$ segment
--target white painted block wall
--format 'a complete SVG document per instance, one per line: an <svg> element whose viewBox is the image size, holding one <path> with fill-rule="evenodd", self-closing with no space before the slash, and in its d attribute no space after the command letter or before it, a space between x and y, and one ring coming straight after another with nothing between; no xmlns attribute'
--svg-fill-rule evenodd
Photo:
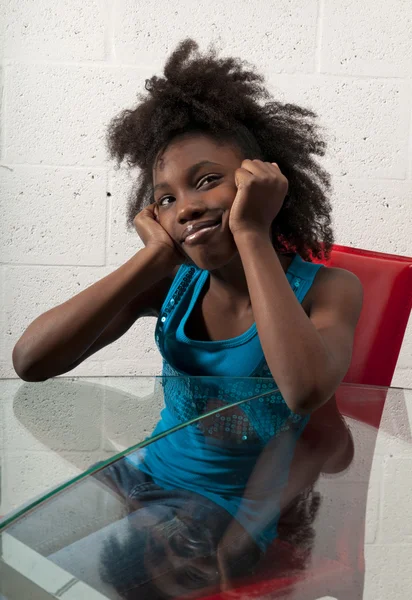
<svg viewBox="0 0 412 600"><path fill-rule="evenodd" d="M330 141L326 164L334 176L334 210L337 242L392 253L412 255L412 146L411 142L412 54L412 5L409 0L366 0L360 4L352 0L226 0L213 7L208 0L190 0L138 2L134 0L74 0L62 4L49 0L4 0L0 3L1 65L1 122L0 287L3 291L0 318L0 376L14 376L10 358L13 345L28 323L38 314L65 299L118 266L140 247L136 234L126 230L124 212L130 180L125 172L116 172L107 160L104 139L106 124L119 109L133 105L137 93L143 89L144 79L160 69L169 51L185 36L191 35L204 46L214 40L225 54L239 55L254 63L266 75L270 87L280 99L293 101L316 109ZM151 374L159 371L160 361L153 342L153 322L138 323L125 337L78 368L73 374L96 375ZM412 386L412 330L410 326L393 383Z"/></svg>
<svg viewBox="0 0 412 600"><path fill-rule="evenodd" d="M121 264L141 246L135 234L125 229L125 204L131 181L125 172L116 172L107 161L104 140L106 124L122 108L132 105L146 78L159 70L169 52L183 37L192 36L204 46L214 40L226 55L240 55L255 64L266 76L271 89L282 99L314 108L326 128L330 144L326 164L334 176L334 212L337 242L390 253L412 255L412 2L408 0L235 0L214 3L204 0L147 1L129 0L0 0L1 104L0 213L0 377L13 377L10 352L19 335L35 316L67 298ZM87 361L70 375L127 375L159 373L160 361L153 340L153 322L140 322L118 342ZM383 530L368 546L369 578L368 599L408 599L406 573L412 557L410 539L390 540ZM1 449L10 492L18 499L19 487L27 478L27 453L39 450L13 434L12 413L5 420ZM395 489L406 501L400 514L407 515L411 483L409 450L401 469L391 462L379 464L379 476L395 483ZM412 322L399 359L394 384L412 387ZM379 485L371 486L369 500L377 515L383 510L385 499ZM54 471L62 477L71 475L63 456L55 454ZM38 469L29 476L38 483L49 472L39 454ZM103 404L98 398L86 409L98 424ZM94 446L81 452L81 468L94 460Z"/></svg>

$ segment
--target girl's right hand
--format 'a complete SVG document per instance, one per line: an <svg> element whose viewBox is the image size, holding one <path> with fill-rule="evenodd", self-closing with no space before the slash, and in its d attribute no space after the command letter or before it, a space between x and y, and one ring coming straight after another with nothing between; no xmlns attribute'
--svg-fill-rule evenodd
<svg viewBox="0 0 412 600"><path fill-rule="evenodd" d="M156 211L156 204L153 203L140 211L133 220L134 226L140 238L146 247L156 248L160 254L164 257L164 259L172 268L177 265L181 264L185 261L185 257L178 248L172 239L166 231L160 224L157 218Z"/></svg>

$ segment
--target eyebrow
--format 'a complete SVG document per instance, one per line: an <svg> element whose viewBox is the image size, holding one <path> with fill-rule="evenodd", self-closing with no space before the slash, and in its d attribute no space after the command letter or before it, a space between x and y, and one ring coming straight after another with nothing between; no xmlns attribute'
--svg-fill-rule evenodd
<svg viewBox="0 0 412 600"><path fill-rule="evenodd" d="M187 174L189 178L194 177L201 168L205 166L223 166L218 163L213 162L208 160L202 160L187 169ZM154 192L159 189L166 189L170 186L165 182L160 182L154 186L153 191Z"/></svg>

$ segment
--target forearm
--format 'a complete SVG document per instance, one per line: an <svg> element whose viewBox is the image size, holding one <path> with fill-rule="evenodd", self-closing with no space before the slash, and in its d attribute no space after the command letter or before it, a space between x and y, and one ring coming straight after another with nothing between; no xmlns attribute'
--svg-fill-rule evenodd
<svg viewBox="0 0 412 600"><path fill-rule="evenodd" d="M260 454L243 492L241 501L235 518L231 520L219 543L218 555L220 559L220 565L224 573L227 562L233 559L233 555L239 556L250 551L250 546L253 541L268 533L267 529L275 524L280 516L281 506L289 470L290 458L296 446L296 432L288 429L280 435L272 437ZM250 510L251 503L254 508L252 514ZM247 530L244 528L247 521Z"/></svg>
<svg viewBox="0 0 412 600"><path fill-rule="evenodd" d="M84 354L121 310L135 298L167 275L163 265L152 250L144 248L118 269L62 304L41 315L30 324L17 343L13 352L13 360L16 370L21 377L33 370L42 374L45 366L47 373L64 372Z"/></svg>
<svg viewBox="0 0 412 600"><path fill-rule="evenodd" d="M293 292L271 242L269 237L255 233L247 233L235 237L245 272L255 321L265 357L271 372L288 406L295 412L309 412L322 404L333 394L336 377L336 366L320 335L304 311Z"/></svg>

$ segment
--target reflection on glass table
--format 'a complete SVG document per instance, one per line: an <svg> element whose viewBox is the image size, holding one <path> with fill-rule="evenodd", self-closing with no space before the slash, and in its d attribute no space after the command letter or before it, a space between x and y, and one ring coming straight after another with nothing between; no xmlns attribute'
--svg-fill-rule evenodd
<svg viewBox="0 0 412 600"><path fill-rule="evenodd" d="M385 569L375 573L379 561L364 565L364 554L388 544L403 546L409 535L404 529L402 512L408 504L407 481L401 481L412 456L410 428L412 400L403 389L342 385L337 392L337 402L331 401L308 418L292 414L284 404L271 379L190 377L82 380L55 380L42 385L3 382L3 396L16 386L11 404L16 425L14 437L28 433L50 458L55 453L77 460L76 450L84 449L83 461L99 453L92 451L101 432L99 460L64 482L50 473L49 483L59 484L11 512L0 521L0 598L10 600L53 598L98 600L109 599L269 598L314 599L327 596L340 599L381 598ZM181 413L170 416L167 410L151 435L151 428L169 395L181 395ZM397 599L408 588L408 581L401 580ZM11 415L3 414L3 438ZM87 413L92 405L94 419Z"/></svg>

